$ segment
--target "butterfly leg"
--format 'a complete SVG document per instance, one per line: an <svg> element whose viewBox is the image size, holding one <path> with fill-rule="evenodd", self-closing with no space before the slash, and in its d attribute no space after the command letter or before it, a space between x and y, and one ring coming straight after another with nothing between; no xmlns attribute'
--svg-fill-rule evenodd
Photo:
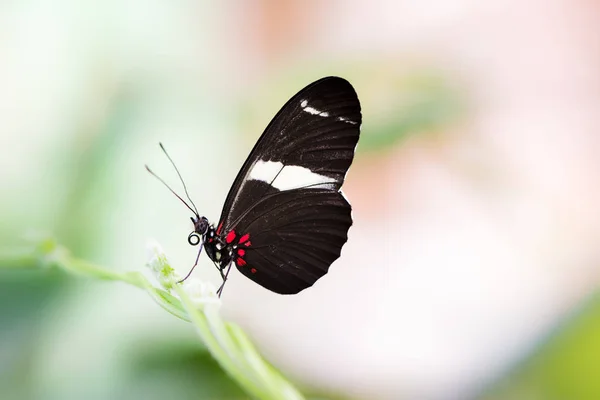
<svg viewBox="0 0 600 400"><path fill-rule="evenodd" d="M203 245L203 241L201 241L200 244L199 250L194 264L191 269L185 277L176 283L181 283L185 281L191 274L198 263L200 255L202 251Z"/></svg>
<svg viewBox="0 0 600 400"><path fill-rule="evenodd" d="M231 261L230 261L227 267L220 270L223 281L221 285L217 291L218 296L220 297L221 295L230 270L233 262ZM223 274L223 271L225 268L226 270L225 274Z"/></svg>
<svg viewBox="0 0 600 400"><path fill-rule="evenodd" d="M225 280L226 278L224 273L222 272L228 267L224 267L222 268L216 263L214 263L216 268L217 268L220 274L222 279Z"/></svg>

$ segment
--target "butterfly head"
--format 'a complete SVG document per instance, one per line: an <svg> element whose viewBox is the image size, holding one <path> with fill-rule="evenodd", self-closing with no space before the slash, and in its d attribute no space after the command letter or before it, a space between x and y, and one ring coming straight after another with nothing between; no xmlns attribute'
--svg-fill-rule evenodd
<svg viewBox="0 0 600 400"><path fill-rule="evenodd" d="M208 229L209 224L208 219L204 217L200 217L197 213L196 216L191 218L192 222L194 226L194 231L192 231L188 237L188 244L195 246L200 243L201 237L205 235Z"/></svg>

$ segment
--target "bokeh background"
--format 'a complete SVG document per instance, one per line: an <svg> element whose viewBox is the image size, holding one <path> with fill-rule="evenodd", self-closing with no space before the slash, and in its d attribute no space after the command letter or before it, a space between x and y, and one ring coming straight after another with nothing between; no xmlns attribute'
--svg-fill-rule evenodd
<svg viewBox="0 0 600 400"><path fill-rule="evenodd" d="M364 124L356 158L343 187L354 208L355 223L341 257L313 288L290 298L270 293L233 271L223 299L223 313L248 331L262 353L309 396L323 398L412 399L600 399L600 71L600 3L586 0L346 1L104 1L4 1L0 5L0 247L18 246L28 234L52 234L77 256L122 271L144 269L146 240L156 238L182 274L192 265L196 250L185 241L191 227L187 210L143 169L145 162L177 188L177 177L156 144L163 142L178 165L201 212L215 222L230 185L251 147L276 111L299 89L322 76L339 75L351 81L361 98ZM92 282L49 270L0 268L0 399L235 399L247 396L216 367L189 325L164 312L141 291L122 284ZM195 275L218 284L218 274L204 255Z"/></svg>

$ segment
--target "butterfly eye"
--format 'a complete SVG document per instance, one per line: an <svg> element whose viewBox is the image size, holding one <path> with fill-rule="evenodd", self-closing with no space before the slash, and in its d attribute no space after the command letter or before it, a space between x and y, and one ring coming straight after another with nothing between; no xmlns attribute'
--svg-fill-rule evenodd
<svg viewBox="0 0 600 400"><path fill-rule="evenodd" d="M193 246L195 246L199 244L201 239L200 240L200 236L194 231L193 233L192 231L188 237L188 243Z"/></svg>

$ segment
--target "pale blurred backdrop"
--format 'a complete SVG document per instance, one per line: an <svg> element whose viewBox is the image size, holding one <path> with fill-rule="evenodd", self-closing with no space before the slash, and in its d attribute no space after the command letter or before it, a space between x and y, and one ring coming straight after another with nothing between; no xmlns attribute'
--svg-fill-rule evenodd
<svg viewBox="0 0 600 400"><path fill-rule="evenodd" d="M53 234L77 256L123 271L144 269L146 240L157 238L181 273L187 272L197 253L185 240L192 229L187 209L143 169L146 163L179 190L178 178L157 145L162 141L178 165L201 212L216 223L230 185L253 144L280 107L298 90L322 76L339 75L352 82L361 100L364 121L357 153L343 189L353 205L354 224L340 258L314 287L295 296L274 295L234 271L223 296L223 314L249 332L262 354L312 398L412 399L600 399L600 74L600 2L578 0L528 1L275 1L32 1L0 3L0 237L3 247L17 246L30 232ZM223 375L197 340L191 326L165 313L143 292L119 283L96 283L50 271L0 269L0 399L241 399L247 396ZM218 284L220 277L204 255L194 275Z"/></svg>

